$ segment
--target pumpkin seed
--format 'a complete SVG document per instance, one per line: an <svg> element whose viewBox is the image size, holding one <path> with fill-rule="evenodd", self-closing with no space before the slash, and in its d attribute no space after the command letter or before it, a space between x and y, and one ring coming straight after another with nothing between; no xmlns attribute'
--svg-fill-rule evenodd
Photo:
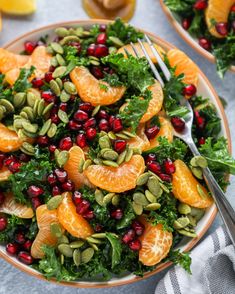
<svg viewBox="0 0 235 294"><path fill-rule="evenodd" d="M22 130L23 134L27 137L32 138L36 138L37 136L37 134L29 132L23 129Z"/></svg>
<svg viewBox="0 0 235 294"><path fill-rule="evenodd" d="M77 240L72 242L68 245L73 249L76 249L81 247L86 243L82 240Z"/></svg>
<svg viewBox="0 0 235 294"><path fill-rule="evenodd" d="M19 138L21 138L23 140L27 139L26 135L24 134L22 129L19 129L17 132ZM22 146L21 147L22 149ZM26 152L26 154L27 154L27 153Z"/></svg>
<svg viewBox="0 0 235 294"><path fill-rule="evenodd" d="M43 110L42 114L43 116L47 114L53 107L54 103L52 102L46 106Z"/></svg>
<svg viewBox="0 0 235 294"><path fill-rule="evenodd" d="M197 234L192 232L190 232L184 229L180 229L179 231L178 229L178 233L179 233L185 236L195 238L193 237L197 237Z"/></svg>
<svg viewBox="0 0 235 294"><path fill-rule="evenodd" d="M28 107L29 105L32 109L33 108L36 100L38 100L38 99L32 92L28 92L27 95L27 101Z"/></svg>
<svg viewBox="0 0 235 294"><path fill-rule="evenodd" d="M97 189L95 191L95 199L97 203L101 206L105 205L104 204L103 200L104 196L101 190Z"/></svg>
<svg viewBox="0 0 235 294"><path fill-rule="evenodd" d="M71 35L77 35L75 33L75 29L73 28L69 28L68 30L68 34Z"/></svg>
<svg viewBox="0 0 235 294"><path fill-rule="evenodd" d="M57 128L56 124L52 123L50 126L50 127L47 133L48 137L51 138L55 136L57 129Z"/></svg>
<svg viewBox="0 0 235 294"><path fill-rule="evenodd" d="M145 195L147 199L150 203L155 203L156 202L156 198L149 190L145 190Z"/></svg>
<svg viewBox="0 0 235 294"><path fill-rule="evenodd" d="M116 139L116 135L111 131L108 132L108 136L111 140L115 140Z"/></svg>
<svg viewBox="0 0 235 294"><path fill-rule="evenodd" d="M116 206L118 205L120 200L120 196L116 194L112 199L112 203L115 207Z"/></svg>
<svg viewBox="0 0 235 294"><path fill-rule="evenodd" d="M178 207L178 210L180 214L184 214L186 215L191 213L191 207L189 205L182 203L180 203Z"/></svg>
<svg viewBox="0 0 235 294"><path fill-rule="evenodd" d="M33 134L37 132L38 128L38 125L36 124L32 124L29 122L26 121L22 122L22 125L23 129L27 131L28 132L33 133Z"/></svg>
<svg viewBox="0 0 235 294"><path fill-rule="evenodd" d="M27 122L27 120L23 118L19 118L21 119L14 119L13 124L14 128L16 128L17 129L22 128L22 124L23 122Z"/></svg>
<svg viewBox="0 0 235 294"><path fill-rule="evenodd" d="M136 136L136 135L128 131L125 130L121 132L123 133L123 134L128 136L130 138L135 138Z"/></svg>
<svg viewBox="0 0 235 294"><path fill-rule="evenodd" d="M187 216L189 220L191 226L196 227L197 223L196 218L190 215Z"/></svg>
<svg viewBox="0 0 235 294"><path fill-rule="evenodd" d="M66 102L70 100L70 95L64 90L62 90L60 97L61 102Z"/></svg>
<svg viewBox="0 0 235 294"><path fill-rule="evenodd" d="M44 136L48 131L51 125L51 119L48 119L43 125L40 131L39 132L39 136Z"/></svg>
<svg viewBox="0 0 235 294"><path fill-rule="evenodd" d="M90 60L90 64L94 65L95 66L99 66L100 64L100 62L95 60Z"/></svg>
<svg viewBox="0 0 235 294"><path fill-rule="evenodd" d="M100 240L92 237L88 237L87 239L86 237L86 241L90 243L96 244L100 244L103 242Z"/></svg>
<svg viewBox="0 0 235 294"><path fill-rule="evenodd" d="M133 198L134 202L140 205L144 206L149 204L149 202L144 194L140 192L136 192L133 194Z"/></svg>
<svg viewBox="0 0 235 294"><path fill-rule="evenodd" d="M52 75L54 77L52 78L57 78L63 76L67 69L66 66L60 66L56 68Z"/></svg>
<svg viewBox="0 0 235 294"><path fill-rule="evenodd" d="M106 233L96 233L91 236L94 238L102 239L106 238Z"/></svg>
<svg viewBox="0 0 235 294"><path fill-rule="evenodd" d="M51 223L50 228L51 234L56 237L58 238L62 236L62 230L60 224L56 223Z"/></svg>
<svg viewBox="0 0 235 294"><path fill-rule="evenodd" d="M56 78L55 80L61 90L63 87L63 83L61 79L60 78Z"/></svg>
<svg viewBox="0 0 235 294"><path fill-rule="evenodd" d="M166 192L166 193L170 193L170 191L167 187L167 186L163 184L163 183L159 181L159 184L162 190ZM159 198L161 196L160 194Z"/></svg>
<svg viewBox="0 0 235 294"><path fill-rule="evenodd" d="M149 205L145 206L144 210L145 208L145 210L154 211L160 208L161 206L161 204L159 203L150 203L152 204L147 204Z"/></svg>
<svg viewBox="0 0 235 294"><path fill-rule="evenodd" d="M192 207L191 206L191 211L190 215L194 217L195 217L195 218L198 222L204 215L205 214L205 210L203 209Z"/></svg>
<svg viewBox="0 0 235 294"><path fill-rule="evenodd" d="M158 179L155 177L151 176L148 180L147 185L148 188L151 193L158 198L161 192L161 190Z"/></svg>
<svg viewBox="0 0 235 294"><path fill-rule="evenodd" d="M55 33L60 37L64 37L68 35L68 30L67 29L63 27L60 27L55 29Z"/></svg>
<svg viewBox="0 0 235 294"><path fill-rule="evenodd" d="M15 94L13 98L13 103L16 108L20 108L25 104L26 100L26 93L22 92L18 92L20 93Z"/></svg>
<svg viewBox="0 0 235 294"><path fill-rule="evenodd" d="M67 113L60 109L59 108L58 115L58 116L63 123L67 124L69 121L69 119Z"/></svg>
<svg viewBox="0 0 235 294"><path fill-rule="evenodd" d="M75 36L76 35L73 36L69 35L71 36L67 36L63 38L60 42L61 45L63 46L68 43L71 42L76 41L74 42L79 42L80 41L79 37Z"/></svg>
<svg viewBox="0 0 235 294"><path fill-rule="evenodd" d="M116 162L109 160L103 160L102 163L107 166L114 167L119 167L119 166Z"/></svg>
<svg viewBox="0 0 235 294"><path fill-rule="evenodd" d="M2 120L4 116L4 115L6 112L6 108L4 106L0 105L0 120Z"/></svg>
<svg viewBox="0 0 235 294"><path fill-rule="evenodd" d="M13 113L15 110L15 109L12 103L9 101L5 99L0 99L0 105L4 106L6 108L7 112Z"/></svg>
<svg viewBox="0 0 235 294"><path fill-rule="evenodd" d="M60 88L58 84L55 80L51 80L49 84L50 85L50 89L53 91L56 96L60 96L61 92Z"/></svg>
<svg viewBox="0 0 235 294"><path fill-rule="evenodd" d="M62 244L64 243L60 244L59 243L58 248L59 252L63 254L65 256L70 258L73 257L73 251L74 251L70 246L69 244Z"/></svg>
<svg viewBox="0 0 235 294"><path fill-rule="evenodd" d="M66 243L64 244L69 244L69 238L68 240L67 236L63 235L59 237L57 241L57 244Z"/></svg>
<svg viewBox="0 0 235 294"><path fill-rule="evenodd" d="M35 154L33 153L32 153L23 148L23 146L21 146L20 149L22 152L26 154L31 156ZM25 135L23 134L24 135L24 139L25 139ZM18 135L20 138L19 134ZM23 138L23 137L22 136L22 138Z"/></svg>
<svg viewBox="0 0 235 294"><path fill-rule="evenodd" d="M58 62L56 57L55 56L51 58L50 62L51 66L56 67L58 66ZM54 53L54 52L53 51L53 53Z"/></svg>
<svg viewBox="0 0 235 294"><path fill-rule="evenodd" d="M112 149L108 148L104 148L100 150L100 154L102 158L103 157L104 153L108 151L114 151Z"/></svg>
<svg viewBox="0 0 235 294"><path fill-rule="evenodd" d="M37 99L34 104L33 107L33 113L35 117L38 115L38 105L40 101L41 100Z"/></svg>
<svg viewBox="0 0 235 294"><path fill-rule="evenodd" d="M73 95L77 94L76 86L71 82L68 81L64 83L64 88L67 93Z"/></svg>
<svg viewBox="0 0 235 294"><path fill-rule="evenodd" d="M64 66L66 65L66 62L62 56L63 55L61 55L57 53L56 56L57 61L59 65Z"/></svg>
<svg viewBox="0 0 235 294"><path fill-rule="evenodd" d="M128 140L130 138L128 136L122 133L116 133L116 136L122 139Z"/></svg>
<svg viewBox="0 0 235 294"><path fill-rule="evenodd" d="M81 254L81 259L82 263L88 263L92 258L94 254L94 249L90 247L90 248L85 249Z"/></svg>
<svg viewBox="0 0 235 294"><path fill-rule="evenodd" d="M143 206L139 204L135 203L137 202L132 202L132 207L136 215L141 215L143 212Z"/></svg>
<svg viewBox="0 0 235 294"><path fill-rule="evenodd" d="M35 154L35 150L34 146L27 142L23 142L22 147L30 153L33 154Z"/></svg>
<svg viewBox="0 0 235 294"><path fill-rule="evenodd" d="M39 101L37 109L37 114L39 117L42 116L45 106L44 100L43 99L39 100Z"/></svg>
<svg viewBox="0 0 235 294"><path fill-rule="evenodd" d="M35 117L33 111L33 109L31 107L27 106L25 106L22 110L21 112L25 112L27 114L27 118L31 121L33 121ZM21 113L20 114L21 116Z"/></svg>
<svg viewBox="0 0 235 294"><path fill-rule="evenodd" d="M133 155L133 151L130 147L127 151L125 158L125 162L129 162L131 159Z"/></svg>
<svg viewBox="0 0 235 294"><path fill-rule="evenodd" d="M205 157L198 155L200 156L196 156L191 159L190 163L193 167L197 167L206 168L208 165L207 161Z"/></svg>
<svg viewBox="0 0 235 294"><path fill-rule="evenodd" d="M176 221L175 220L173 225L174 227L174 228L178 230L178 229L182 229L188 226L190 222L188 217L182 217L178 218Z"/></svg>
<svg viewBox="0 0 235 294"><path fill-rule="evenodd" d="M105 195L103 199L103 204L106 205L111 202L112 199L115 195L115 193L109 193Z"/></svg>
<svg viewBox="0 0 235 294"><path fill-rule="evenodd" d="M142 150L139 148L132 148L133 152L133 154L137 154L141 155L142 154Z"/></svg>
<svg viewBox="0 0 235 294"><path fill-rule="evenodd" d="M82 158L79 163L78 168L79 173L82 173L83 171L83 166L85 162L86 161Z"/></svg>
<svg viewBox="0 0 235 294"><path fill-rule="evenodd" d="M47 203L47 208L48 210L52 210L57 209L60 204L62 201L63 197L60 195L59 195L52 197Z"/></svg>
<svg viewBox="0 0 235 294"><path fill-rule="evenodd" d="M141 186L146 184L150 176L148 172L144 173L138 177L137 182L136 181L137 186Z"/></svg>
<svg viewBox="0 0 235 294"><path fill-rule="evenodd" d="M111 143L109 137L106 135L99 138L99 145L101 149L106 148L111 148Z"/></svg>
<svg viewBox="0 0 235 294"><path fill-rule="evenodd" d="M109 48L109 54L113 54L117 53L117 48L112 46L110 47Z"/></svg>
<svg viewBox="0 0 235 294"><path fill-rule="evenodd" d="M127 155L127 150L124 151L120 154L119 155L117 160L117 164L120 165L125 161L126 153Z"/></svg>
<svg viewBox="0 0 235 294"><path fill-rule="evenodd" d="M103 158L107 159L108 160L116 161L119 155L118 154L118 153L113 150L107 150L109 151L105 151L103 154Z"/></svg>
<svg viewBox="0 0 235 294"><path fill-rule="evenodd" d="M81 262L81 254L79 250L77 249L75 249L73 253L73 261L76 266L79 266Z"/></svg>
<svg viewBox="0 0 235 294"><path fill-rule="evenodd" d="M92 160L88 159L84 162L83 169L83 171L87 169L91 164L92 166Z"/></svg>
<svg viewBox="0 0 235 294"><path fill-rule="evenodd" d="M92 116L95 116L99 111L101 106L99 105L97 106L96 106L92 112Z"/></svg>
<svg viewBox="0 0 235 294"><path fill-rule="evenodd" d="M64 53L64 49L63 48L60 44L56 42L52 42L50 45L53 50L57 53L62 54Z"/></svg>
<svg viewBox="0 0 235 294"><path fill-rule="evenodd" d="M55 154L56 163L57 163L59 167L63 167L65 165L69 158L69 152L65 150L64 150L60 152L59 153L57 156Z"/></svg>
<svg viewBox="0 0 235 294"><path fill-rule="evenodd" d="M191 167L191 170L194 176L199 179L203 179L203 173L201 168L199 167Z"/></svg>
<svg viewBox="0 0 235 294"><path fill-rule="evenodd" d="M116 37L110 36L109 39L112 43L118 47L120 47L124 46L124 44L120 39Z"/></svg>
<svg viewBox="0 0 235 294"><path fill-rule="evenodd" d="M97 245L93 243L89 243L89 244L95 251L99 251L99 249Z"/></svg>
<svg viewBox="0 0 235 294"><path fill-rule="evenodd" d="M201 197L201 198L206 199L207 199L207 196L199 184L197 184L197 190Z"/></svg>
<svg viewBox="0 0 235 294"><path fill-rule="evenodd" d="M84 29L81 27L77 27L75 30L75 34L79 37L81 37L83 34Z"/></svg>
<svg viewBox="0 0 235 294"><path fill-rule="evenodd" d="M102 165L102 160L98 158L94 158L96 159L93 159L93 162L98 165Z"/></svg>
<svg viewBox="0 0 235 294"><path fill-rule="evenodd" d="M60 254L60 262L63 266L64 262L64 255L62 254Z"/></svg>

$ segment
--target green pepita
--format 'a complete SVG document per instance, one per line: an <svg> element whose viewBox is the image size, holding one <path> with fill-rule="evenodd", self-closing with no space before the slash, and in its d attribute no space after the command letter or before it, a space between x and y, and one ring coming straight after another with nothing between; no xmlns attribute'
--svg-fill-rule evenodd
<svg viewBox="0 0 235 294"><path fill-rule="evenodd" d="M100 240L92 237L88 237L86 240L87 242L95 244L100 244L103 242Z"/></svg>
<svg viewBox="0 0 235 294"><path fill-rule="evenodd" d="M142 154L142 150L139 148L134 147L133 149L132 147L133 153L134 154L142 155L140 154Z"/></svg>
<svg viewBox="0 0 235 294"><path fill-rule="evenodd" d="M67 113L60 109L59 108L58 115L58 116L63 123L67 124L69 121L69 119Z"/></svg>
<svg viewBox="0 0 235 294"><path fill-rule="evenodd" d="M53 91L56 96L60 96L61 92L60 88L58 84L55 80L51 80L49 84L50 85L50 89Z"/></svg>
<svg viewBox="0 0 235 294"><path fill-rule="evenodd" d="M112 43L118 47L120 47L124 46L124 44L118 37L110 36L109 39Z"/></svg>
<svg viewBox="0 0 235 294"><path fill-rule="evenodd" d="M37 136L37 134L29 132L23 129L22 130L23 134L27 137L32 138L36 138Z"/></svg>
<svg viewBox="0 0 235 294"><path fill-rule="evenodd" d="M79 163L78 168L79 173L82 173L83 172L83 168L85 161L82 157Z"/></svg>
<svg viewBox="0 0 235 294"><path fill-rule="evenodd" d="M201 198L205 199L209 198L207 196L199 184L197 184L197 190L201 197Z"/></svg>
<svg viewBox="0 0 235 294"><path fill-rule="evenodd" d="M91 164L92 166L92 160L88 159L84 162L83 169L83 171L87 169Z"/></svg>
<svg viewBox="0 0 235 294"><path fill-rule="evenodd" d="M150 203L155 203L157 199L156 198L149 190L145 190L145 195L147 199Z"/></svg>
<svg viewBox="0 0 235 294"><path fill-rule="evenodd" d="M38 105L40 101L41 100L37 99L34 104L33 107L33 112L35 117L39 116L38 115Z"/></svg>
<svg viewBox="0 0 235 294"><path fill-rule="evenodd" d="M60 254L60 262L63 266L64 262L64 255L62 254Z"/></svg>
<svg viewBox="0 0 235 294"><path fill-rule="evenodd" d="M104 152L103 151L103 155L102 153L103 158L108 159L106 160L116 161L119 155L118 154L118 153L113 150L108 150Z"/></svg>
<svg viewBox="0 0 235 294"><path fill-rule="evenodd" d="M48 210L52 210L57 209L60 204L61 203L63 199L62 195L58 195L53 197L47 202L47 208Z"/></svg>
<svg viewBox="0 0 235 294"><path fill-rule="evenodd" d="M95 251L99 251L99 249L97 245L93 243L89 243L89 244Z"/></svg>
<svg viewBox="0 0 235 294"><path fill-rule="evenodd" d="M152 176L148 179L147 186L149 190L154 196L158 198L161 192L161 190L158 179L156 177Z"/></svg>
<svg viewBox="0 0 235 294"><path fill-rule="evenodd" d="M203 179L203 173L201 168L199 167L191 167L191 170L194 176L199 179Z"/></svg>
<svg viewBox="0 0 235 294"><path fill-rule="evenodd" d="M143 212L143 206L139 204L135 203L137 202L132 202L132 207L136 215L141 215Z"/></svg>
<svg viewBox="0 0 235 294"><path fill-rule="evenodd" d="M117 53L117 48L112 46L110 47L109 48L109 54L113 54Z"/></svg>
<svg viewBox="0 0 235 294"><path fill-rule="evenodd" d="M115 195L115 193L109 193L105 195L103 199L103 204L106 205L111 202L112 199Z"/></svg>
<svg viewBox="0 0 235 294"><path fill-rule="evenodd" d="M38 125L36 124L32 124L29 122L24 121L23 123L22 121L22 126L25 131L26 129L26 131L34 134L36 133L38 129Z"/></svg>
<svg viewBox="0 0 235 294"><path fill-rule="evenodd" d="M56 57L55 56L51 58L50 62L51 66L56 67L58 66L58 62ZM53 51L53 53L54 53L54 52Z"/></svg>
<svg viewBox="0 0 235 294"><path fill-rule="evenodd" d="M100 64L100 62L95 60L90 60L90 64L94 65L95 66L99 66Z"/></svg>
<svg viewBox="0 0 235 294"><path fill-rule="evenodd" d="M37 114L40 118L42 116L45 106L44 100L42 99L36 101L40 101L38 103L37 110Z"/></svg>
<svg viewBox="0 0 235 294"><path fill-rule="evenodd" d="M43 125L40 131L39 132L39 136L44 136L48 131L51 125L51 119L48 119Z"/></svg>
<svg viewBox="0 0 235 294"><path fill-rule="evenodd" d="M4 106L6 108L7 112L12 113L16 110L15 109L12 103L9 101L5 99L0 99L0 105Z"/></svg>
<svg viewBox="0 0 235 294"><path fill-rule="evenodd" d="M115 207L116 206L119 204L120 200L120 196L116 194L112 199L112 203Z"/></svg>
<svg viewBox="0 0 235 294"><path fill-rule="evenodd" d="M56 163L57 163L59 167L63 167L65 165L69 158L69 152L65 150L62 151L57 154L59 155L55 155Z"/></svg>
<svg viewBox="0 0 235 294"><path fill-rule="evenodd" d="M93 238L102 239L106 238L106 233L96 233L92 235Z"/></svg>
<svg viewBox="0 0 235 294"><path fill-rule="evenodd" d="M102 163L107 166L114 167L118 167L119 166L116 162L109 160L103 160Z"/></svg>
<svg viewBox="0 0 235 294"><path fill-rule="evenodd" d="M28 107L29 105L32 109L33 108L36 100L38 100L38 99L32 92L28 92L27 95L27 101Z"/></svg>
<svg viewBox="0 0 235 294"><path fill-rule="evenodd" d="M79 250L77 249L75 249L73 253L73 261L76 266L79 266L81 262L81 254Z"/></svg>
<svg viewBox="0 0 235 294"><path fill-rule="evenodd" d="M203 209L192 207L191 206L191 211L190 215L194 217L195 217L195 218L198 222L204 215L205 214L205 210Z"/></svg>
<svg viewBox="0 0 235 294"><path fill-rule="evenodd" d="M188 226L190 222L188 217L181 217L179 218L175 221L173 227L174 225L174 228L178 230L178 229L182 229Z"/></svg>
<svg viewBox="0 0 235 294"><path fill-rule="evenodd" d="M63 46L68 43L71 42L76 41L74 42L79 42L80 41L79 37L75 36L76 35L73 36L69 35L71 36L67 36L63 38L60 42L61 45Z"/></svg>
<svg viewBox="0 0 235 294"><path fill-rule="evenodd" d="M144 194L140 192L136 192L133 194L133 198L134 202L140 205L145 206L149 204L149 202Z"/></svg>
<svg viewBox="0 0 235 294"><path fill-rule="evenodd" d="M73 251L74 251L70 246L69 244L62 244L64 243L60 244L59 243L58 248L59 252L63 254L65 256L70 258L73 257Z"/></svg>
<svg viewBox="0 0 235 294"><path fill-rule="evenodd" d="M62 90L60 97L61 102L65 102L69 101L70 97L70 95L64 90Z"/></svg>
<svg viewBox="0 0 235 294"><path fill-rule="evenodd" d="M68 244L69 244L69 238L68 240L67 236L63 235L59 237L57 241L57 244L63 244L61 243Z"/></svg>
<svg viewBox="0 0 235 294"><path fill-rule="evenodd" d="M52 235L58 238L59 238L61 237L63 233L62 234L62 229L59 223L51 223L50 228L50 232L51 230Z"/></svg>
<svg viewBox="0 0 235 294"><path fill-rule="evenodd" d="M106 135L99 138L99 145L101 149L106 148L111 148L111 143L109 137Z"/></svg>
<svg viewBox="0 0 235 294"><path fill-rule="evenodd" d="M136 181L137 186L141 186L146 184L150 176L148 172L144 173L138 177L137 182Z"/></svg>
<svg viewBox="0 0 235 294"><path fill-rule="evenodd" d="M20 93L15 94L13 98L13 103L16 108L20 108L23 107L26 102L26 93L22 92L18 92Z"/></svg>
<svg viewBox="0 0 235 294"><path fill-rule="evenodd" d="M60 66L56 68L52 75L54 77L52 78L57 78L63 76L67 69L66 66Z"/></svg>
<svg viewBox="0 0 235 294"><path fill-rule="evenodd" d="M187 216L190 222L190 225L194 227L196 227L197 223L197 222L196 218L190 215Z"/></svg>
<svg viewBox="0 0 235 294"><path fill-rule="evenodd" d="M82 263L88 263L92 258L94 254L94 249L92 248L88 248L84 250L81 254L81 259Z"/></svg>
<svg viewBox="0 0 235 294"><path fill-rule="evenodd" d="M86 243L82 240L78 240L74 241L69 244L72 249L76 249L81 247Z"/></svg>
<svg viewBox="0 0 235 294"><path fill-rule="evenodd" d="M46 52L50 54L54 54L54 52L50 45L49 44L46 48Z"/></svg>
<svg viewBox="0 0 235 294"><path fill-rule="evenodd" d="M57 53L56 56L57 61L59 65L64 66L66 65L66 62L62 56L62 55Z"/></svg>
<svg viewBox="0 0 235 294"><path fill-rule="evenodd" d="M63 54L64 52L63 48L60 44L56 42L52 42L50 45L51 47L56 53Z"/></svg>
<svg viewBox="0 0 235 294"><path fill-rule="evenodd" d="M129 162L131 159L133 155L133 149L129 148L127 151L125 158L125 162Z"/></svg>
<svg viewBox="0 0 235 294"><path fill-rule="evenodd" d="M122 139L128 140L130 138L128 136L122 133L116 133L116 136Z"/></svg>
<svg viewBox="0 0 235 294"><path fill-rule="evenodd" d="M99 111L101 106L99 105L97 106L96 106L92 112L92 116L95 116Z"/></svg>
<svg viewBox="0 0 235 294"><path fill-rule="evenodd" d="M184 229L180 229L179 231L178 229L178 233L179 233L185 236L193 238L197 237L197 234L194 232L190 232Z"/></svg>
<svg viewBox="0 0 235 294"><path fill-rule="evenodd" d="M35 117L33 111L33 109L31 107L27 106L25 106L22 110L20 114L20 116L22 112L25 112L27 114L27 118L31 121L33 121Z"/></svg>
<svg viewBox="0 0 235 294"><path fill-rule="evenodd" d="M47 133L48 137L51 138L55 136L57 129L57 125L53 123L52 122Z"/></svg>
<svg viewBox="0 0 235 294"><path fill-rule="evenodd" d="M77 27L75 30L75 34L79 37L82 37L84 29L81 27Z"/></svg>
<svg viewBox="0 0 235 294"><path fill-rule="evenodd" d="M206 168L208 165L207 161L205 157L198 155L200 156L196 156L191 159L190 163L193 167L197 167Z"/></svg>
<svg viewBox="0 0 235 294"><path fill-rule="evenodd" d="M77 94L77 91L75 85L71 82L68 81L64 83L64 88L67 93L73 95Z"/></svg>
<svg viewBox="0 0 235 294"><path fill-rule="evenodd" d="M111 131L108 132L108 136L111 140L115 140L116 139L116 135Z"/></svg>
<svg viewBox="0 0 235 294"><path fill-rule="evenodd" d="M161 204L159 203L151 203L144 207L145 210L154 211L160 208L161 206Z"/></svg>
<svg viewBox="0 0 235 294"><path fill-rule="evenodd" d="M23 142L22 147L23 147L25 151L26 149L29 153L34 154L35 153L35 149L34 146L27 142Z"/></svg>
<svg viewBox="0 0 235 294"><path fill-rule="evenodd" d="M95 199L97 203L101 206L105 205L104 204L103 200L104 196L101 190L97 189L95 191Z"/></svg>
<svg viewBox="0 0 235 294"><path fill-rule="evenodd" d="M60 88L61 90L63 87L63 83L61 79L60 78L56 78L55 80L56 82Z"/></svg>
<svg viewBox="0 0 235 294"><path fill-rule="evenodd" d="M52 102L46 106L43 110L42 114L43 116L47 114L48 112L49 114L49 112L53 107L54 103Z"/></svg>
<svg viewBox="0 0 235 294"><path fill-rule="evenodd" d="M120 154L119 155L117 160L117 164L120 165L125 161L125 157L126 157L127 150L124 151Z"/></svg>
<svg viewBox="0 0 235 294"><path fill-rule="evenodd" d="M169 194L170 192L170 191L167 187L167 186L163 184L163 183L159 181L159 184L162 190ZM160 194L159 198L161 196Z"/></svg>
<svg viewBox="0 0 235 294"><path fill-rule="evenodd" d="M180 214L182 214L186 215L191 213L191 207L189 205L182 203L180 203L178 207L178 210Z"/></svg>
<svg viewBox="0 0 235 294"><path fill-rule="evenodd" d="M64 37L68 35L68 30L67 29L63 27L58 27L60 28L56 28L55 33L60 37Z"/></svg>
<svg viewBox="0 0 235 294"><path fill-rule="evenodd" d="M126 130L125 130L121 132L123 133L123 134L128 136L130 138L135 138L136 136L136 135Z"/></svg>
<svg viewBox="0 0 235 294"><path fill-rule="evenodd" d="M27 120L23 118L19 118L21 119L14 119L13 124L14 128L16 128L17 129L22 128L22 124L23 122L27 122Z"/></svg>

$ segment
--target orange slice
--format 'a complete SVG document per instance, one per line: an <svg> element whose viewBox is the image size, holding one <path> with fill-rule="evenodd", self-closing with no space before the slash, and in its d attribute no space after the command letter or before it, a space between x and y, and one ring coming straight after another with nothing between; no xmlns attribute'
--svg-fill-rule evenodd
<svg viewBox="0 0 235 294"><path fill-rule="evenodd" d="M227 37L222 35L218 33L213 23L227 22L228 21L228 17L230 13L231 7L235 4L234 0L225 0L227 1L221 0L209 0L208 2L208 6L206 9L205 13L205 17L208 29L211 34L212 35L218 38L223 38Z"/></svg>
<svg viewBox="0 0 235 294"><path fill-rule="evenodd" d="M86 238L93 234L93 230L89 223L80 215L76 213L76 208L72 200L71 193L67 193L69 192L63 194L64 197L61 204L59 206L57 210L58 212L58 217L59 221L62 225L72 236L85 239Z"/></svg>
<svg viewBox="0 0 235 294"><path fill-rule="evenodd" d="M163 230L163 226L160 224L154 226L146 221L143 222L143 218L141 218L141 222L145 224L145 230L142 236L139 238L142 244L142 246L139 252L139 259L144 265L149 266L154 266L167 256L169 252L172 245L172 242L173 238L172 233L165 230Z"/></svg>
<svg viewBox="0 0 235 294"><path fill-rule="evenodd" d="M80 66L82 67L77 67L70 73L70 77L72 81L75 85L78 93L81 99L86 102L90 102L93 106L102 105L109 105L113 104L122 98L124 94L126 89L124 86L118 87L111 87L108 83L101 81L97 80L90 72L87 68Z"/></svg>
<svg viewBox="0 0 235 294"><path fill-rule="evenodd" d="M190 170L184 162L180 160L177 160L173 163L175 163L176 170L174 174L173 173L172 187L172 191L175 197L180 201L187 204L197 208L206 208L212 205L213 204L213 200L209 195L205 187L201 185L193 175Z"/></svg>
<svg viewBox="0 0 235 294"><path fill-rule="evenodd" d="M0 144L0 151L3 152L10 152L18 150L21 146L23 142L18 136L16 132L10 130L4 125L0 123L0 139L1 137Z"/></svg>
<svg viewBox="0 0 235 294"><path fill-rule="evenodd" d="M120 193L135 188L137 178L143 173L145 169L145 165L143 157L139 155L134 155L129 162L125 162L118 167L111 167L99 165L92 165L87 168L84 173L92 184L102 189L106 190L110 192L115 192Z"/></svg>
<svg viewBox="0 0 235 294"><path fill-rule="evenodd" d="M39 231L32 245L31 250L31 254L34 258L39 259L43 258L44 254L42 250L42 245L49 245L54 246L57 242L57 238L51 234L51 224L54 223L58 223L58 221L57 210L48 210L46 204L39 206L36 210L36 215L37 223L39 230Z"/></svg>
<svg viewBox="0 0 235 294"><path fill-rule="evenodd" d="M176 76L180 75L180 74L184 73L184 77L183 82L187 84L194 84L196 87L198 83L198 78L199 70L197 65L183 52L177 49L172 49L167 52L167 57L169 61L171 67L176 67L176 71L175 72Z"/></svg>
<svg viewBox="0 0 235 294"><path fill-rule="evenodd" d="M15 54L8 51L2 48L0 48L0 71L1 73L5 73L13 69L22 67L28 62L29 58L29 56Z"/></svg>
<svg viewBox="0 0 235 294"><path fill-rule="evenodd" d="M7 181L9 176L11 175L11 173L7 167L2 167L2 169L0 171L0 182L5 181Z"/></svg>
<svg viewBox="0 0 235 294"><path fill-rule="evenodd" d="M5 193L5 198L4 202L0 207L0 212L6 213L7 214L14 215L21 218L25 219L29 219L33 217L34 215L33 209L25 205L18 203L14 200L14 198L13 194L9 193Z"/></svg>
<svg viewBox="0 0 235 294"><path fill-rule="evenodd" d="M140 148L142 152L143 151L148 150L150 145L149 141L146 135L145 134L145 129L144 124L140 124L138 128L136 133L136 137L132 138L129 140L128 141L129 146L133 148Z"/></svg>

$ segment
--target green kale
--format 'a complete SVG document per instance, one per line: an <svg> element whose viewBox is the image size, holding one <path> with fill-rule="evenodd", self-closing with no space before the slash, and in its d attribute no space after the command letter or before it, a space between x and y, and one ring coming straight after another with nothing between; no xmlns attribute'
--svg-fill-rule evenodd
<svg viewBox="0 0 235 294"><path fill-rule="evenodd" d="M30 240L34 240L38 232L38 228L36 218L34 217L31 222L28 229L27 234L26 232L26 237L30 239Z"/></svg>
<svg viewBox="0 0 235 294"><path fill-rule="evenodd" d="M23 92L32 87L32 85L28 80L34 72L35 68L34 66L31 66L30 69L22 68L20 71L19 77L18 77L13 86L13 91L18 92Z"/></svg>
<svg viewBox="0 0 235 294"><path fill-rule="evenodd" d="M4 231L0 232L0 243L5 243L10 241L14 239L14 235L16 231L19 227L20 226L25 224L23 219L22 219L18 217L13 215L9 215L7 218L8 222L7 227Z"/></svg>
<svg viewBox="0 0 235 294"><path fill-rule="evenodd" d="M116 226L118 230L119 230L130 227L130 226L132 222L135 218L136 216L133 209L131 202L131 198L127 195L126 196L122 195L122 203L123 215L122 219L117 222L117 226Z"/></svg>
<svg viewBox="0 0 235 294"><path fill-rule="evenodd" d="M203 30L204 32L206 29L204 21L204 13L201 11L197 11L196 10L195 15L191 23L190 27L188 31L189 33L196 37L203 34Z"/></svg>
<svg viewBox="0 0 235 294"><path fill-rule="evenodd" d="M121 258L122 248L121 243L117 235L116 235L112 233L106 233L106 237L110 243L112 248L112 255L111 253L112 259L112 268L113 268L119 264L121 260Z"/></svg>
<svg viewBox="0 0 235 294"><path fill-rule="evenodd" d="M180 265L184 270L190 274L191 274L191 268L190 270L191 262L191 257L188 255L191 253L185 252L180 252L180 250L170 250L168 257L166 259L173 262L176 265Z"/></svg>
<svg viewBox="0 0 235 294"><path fill-rule="evenodd" d="M104 79L103 77L103 81L107 82L110 86L117 87L124 85L124 83L120 81L119 77L118 75L114 73L112 74L107 74L106 72Z"/></svg>

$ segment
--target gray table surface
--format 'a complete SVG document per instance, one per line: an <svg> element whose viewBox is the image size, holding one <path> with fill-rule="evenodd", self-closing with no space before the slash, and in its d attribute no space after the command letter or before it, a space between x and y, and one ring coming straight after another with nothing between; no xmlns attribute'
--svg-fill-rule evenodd
<svg viewBox="0 0 235 294"><path fill-rule="evenodd" d="M215 65L210 63L199 55L185 43L171 27L161 9L158 0L138 0L137 10L134 17L131 21L132 24L152 32L168 41L187 53L201 68L209 79L219 94L226 99L229 105L226 109L226 112L230 126L233 143L235 139L235 75L228 73L224 80L220 80L215 71ZM51 294L94 294L92 293L101 294L108 293L112 294L121 293L149 294L154 293L155 286L159 280L164 274L164 272L147 279L134 284L116 288L95 290L89 289L76 289L67 287L59 286L38 280L21 272L2 260L0 260L0 294L10 294L17 293L21 294L25 293L36 294L46 293ZM81 6L81 0L41 0L37 1L38 7L37 11L33 16L21 18L21 17L3 17L3 30L0 34L0 46L26 32L41 26L61 21L84 19L88 18ZM235 198L232 192L235 190L235 177L231 178L231 184L227 191L227 196L235 208ZM215 221L207 233L208 235L217 228L221 223L218 215ZM235 148L233 148L233 154L235 154Z"/></svg>

